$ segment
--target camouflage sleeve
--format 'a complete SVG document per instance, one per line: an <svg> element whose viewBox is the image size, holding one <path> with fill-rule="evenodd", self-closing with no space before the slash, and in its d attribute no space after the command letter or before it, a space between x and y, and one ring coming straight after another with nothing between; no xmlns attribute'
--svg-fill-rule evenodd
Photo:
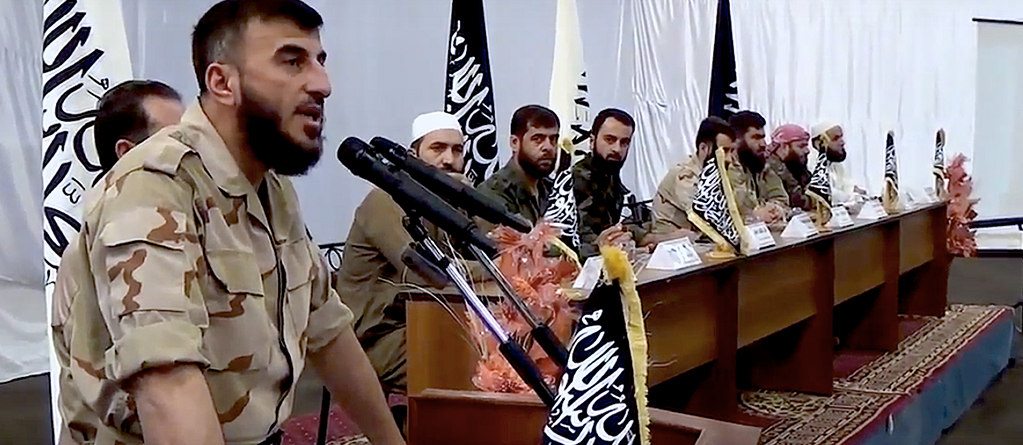
<svg viewBox="0 0 1023 445"><path fill-rule="evenodd" d="M330 285L329 268L324 257L315 244L309 239L309 249L314 255L312 291L309 321L306 333L308 340L308 348L310 352L318 351L327 345L341 334L345 328L351 327L354 317L352 312L341 300L338 294Z"/></svg>
<svg viewBox="0 0 1023 445"><path fill-rule="evenodd" d="M107 378L122 381L147 368L182 363L195 363L204 367L210 364L202 352L202 330L208 326L208 317L197 279L206 269L193 218L190 188L180 180L160 173L139 170L128 174L105 191L104 202L97 221L96 237L88 251L101 312L113 343L104 363Z"/></svg>
<svg viewBox="0 0 1023 445"><path fill-rule="evenodd" d="M763 176L763 183L760 189L763 195L760 198L761 201L767 203L774 203L780 206L787 211L790 203L788 194L785 189L784 183L780 177L773 169L765 168Z"/></svg>

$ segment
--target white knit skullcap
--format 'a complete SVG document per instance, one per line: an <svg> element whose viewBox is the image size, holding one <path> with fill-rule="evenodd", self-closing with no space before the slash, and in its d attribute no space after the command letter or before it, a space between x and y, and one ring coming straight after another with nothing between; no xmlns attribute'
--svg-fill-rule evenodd
<svg viewBox="0 0 1023 445"><path fill-rule="evenodd" d="M816 138L821 135L834 128L840 126L840 124L834 121L828 120L823 120L811 127L810 135L811 139Z"/></svg>
<svg viewBox="0 0 1023 445"><path fill-rule="evenodd" d="M461 126L456 117L448 113L438 111L422 114L415 118L412 125L412 140L413 142L434 131L447 129L458 130L461 134Z"/></svg>

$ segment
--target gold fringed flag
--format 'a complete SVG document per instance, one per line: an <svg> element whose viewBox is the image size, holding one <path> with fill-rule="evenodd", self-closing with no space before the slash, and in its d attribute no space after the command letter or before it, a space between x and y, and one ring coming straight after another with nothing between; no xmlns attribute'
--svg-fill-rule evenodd
<svg viewBox="0 0 1023 445"><path fill-rule="evenodd" d="M647 408L647 347L642 309L636 286L636 279L626 254L621 248L601 247L604 269L603 278L582 306L581 316L569 348L569 362L558 386L558 393L543 432L543 445L586 444L590 445L649 444L649 414Z"/></svg>
<svg viewBox="0 0 1023 445"><path fill-rule="evenodd" d="M885 182L883 198L883 207L889 213L898 213L901 209L899 191L899 185L897 161L897 157L895 149L894 135L894 131L889 131L886 138L885 161L885 172L884 174Z"/></svg>
<svg viewBox="0 0 1023 445"><path fill-rule="evenodd" d="M745 235L743 220L738 210L733 189L726 173L724 150L719 148L705 163L696 187L691 208L687 213L687 219L718 246L719 251L729 253L743 253L747 244L744 239Z"/></svg>
<svg viewBox="0 0 1023 445"><path fill-rule="evenodd" d="M943 129L939 129L936 134L935 151L932 169L935 180L934 190L936 196L941 197L945 196L945 185L946 181L945 164L944 152L945 140L945 133Z"/></svg>
<svg viewBox="0 0 1023 445"><path fill-rule="evenodd" d="M817 216L817 223L822 226L830 220L831 216L831 201L832 197L831 192L829 169L831 161L828 159L825 146L819 149L817 161L805 193L807 197L813 205L814 211Z"/></svg>

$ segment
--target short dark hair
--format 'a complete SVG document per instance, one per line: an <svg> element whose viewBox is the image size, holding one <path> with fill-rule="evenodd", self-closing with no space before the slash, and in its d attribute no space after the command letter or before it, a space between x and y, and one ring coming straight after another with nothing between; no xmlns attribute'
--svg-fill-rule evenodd
<svg viewBox="0 0 1023 445"><path fill-rule="evenodd" d="M235 51L242 43L241 38L246 26L250 21L258 19L265 20L280 19L289 20L304 30L314 30L322 27L323 19L317 11L300 0L224 0L212 6L200 19L192 32L192 59L201 95L208 90L205 81L206 70L214 62L237 61Z"/></svg>
<svg viewBox="0 0 1023 445"><path fill-rule="evenodd" d="M98 102L97 113L94 124L94 138L101 167L103 172L109 171L117 161L115 146L118 140L125 139L137 144L150 136L150 118L144 107L144 101L150 97L181 101L181 96L173 88L159 81L147 80L130 80L117 85L105 92Z"/></svg>
<svg viewBox="0 0 1023 445"><path fill-rule="evenodd" d="M595 138L604 123L608 118L613 118L633 129L635 129L635 121L630 114L622 110L615 108L607 108L600 111L596 116L591 127L591 133Z"/></svg>
<svg viewBox="0 0 1023 445"><path fill-rule="evenodd" d="M511 121L511 134L520 137L524 136L530 127L541 128L560 128L560 121L557 115L553 111L546 107L539 105L527 105L521 107L514 112Z"/></svg>
<svg viewBox="0 0 1023 445"><path fill-rule="evenodd" d="M762 115L754 111L745 110L737 113L730 117L728 121L737 136L742 137L751 128L762 128L766 126L766 120Z"/></svg>
<svg viewBox="0 0 1023 445"><path fill-rule="evenodd" d="M723 134L734 140L736 137L735 132L728 122L719 117L712 116L703 120L700 125L697 134L696 143L697 149L701 143L710 143L716 145L716 138L718 134Z"/></svg>

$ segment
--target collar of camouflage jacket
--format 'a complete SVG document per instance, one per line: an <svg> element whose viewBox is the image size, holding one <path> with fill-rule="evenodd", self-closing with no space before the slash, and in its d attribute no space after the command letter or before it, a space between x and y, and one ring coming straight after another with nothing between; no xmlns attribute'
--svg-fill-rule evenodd
<svg viewBox="0 0 1023 445"><path fill-rule="evenodd" d="M246 200L247 213L256 218L272 234L278 243L287 243L287 230L282 230L281 226L290 216L292 203L287 202L296 197L289 197L283 182L272 170L265 173L263 185L267 187L268 206L274 211L267 213L263 207L256 190L244 175L219 133L203 110L200 103L196 101L185 111L180 123L179 140L198 154L204 166L221 190L229 196L242 198Z"/></svg>

